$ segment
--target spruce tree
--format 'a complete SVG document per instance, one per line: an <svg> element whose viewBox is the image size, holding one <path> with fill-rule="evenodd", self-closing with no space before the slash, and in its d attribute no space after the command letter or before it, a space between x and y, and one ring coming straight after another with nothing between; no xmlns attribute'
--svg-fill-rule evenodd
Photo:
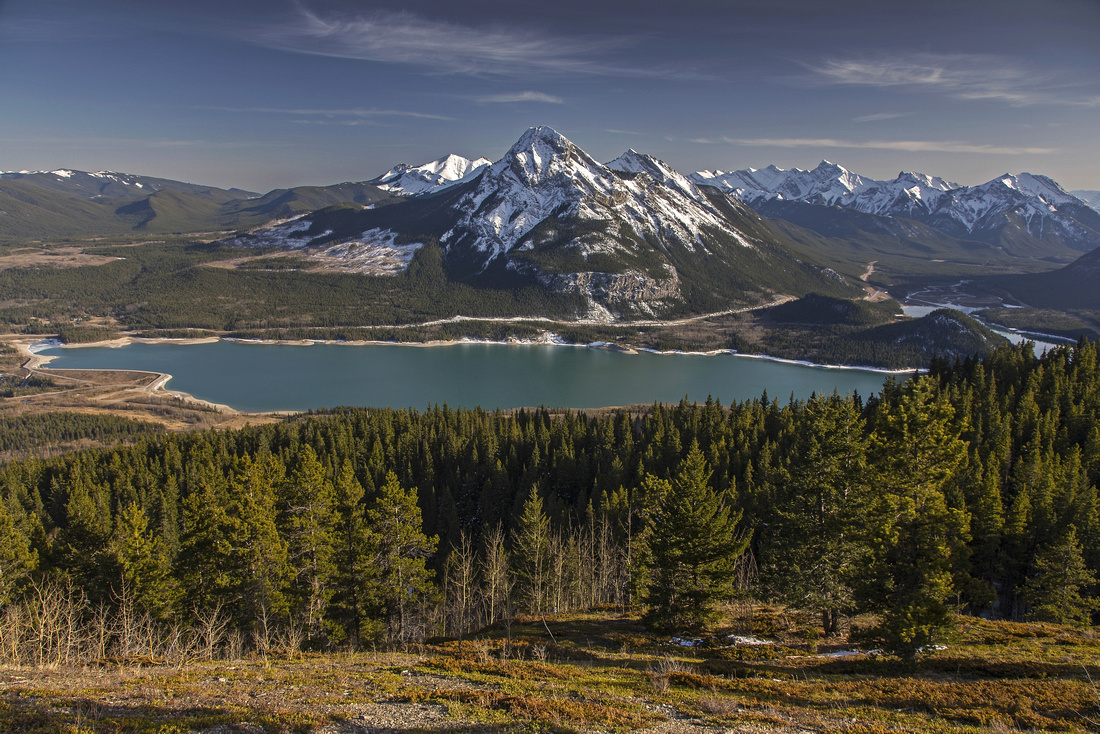
<svg viewBox="0 0 1100 734"><path fill-rule="evenodd" d="M872 556L865 573L864 600L881 613L881 622L874 631L885 649L912 663L920 651L933 645L951 621L952 611L949 601L954 593L952 550L960 547L959 540L968 540L968 519L963 511L947 507L944 490L966 458L966 448L952 422L954 410L940 394L931 378L916 378L905 386L895 401L881 403L872 440L872 461L875 472L876 505L872 507L865 526Z"/></svg>
<svg viewBox="0 0 1100 734"><path fill-rule="evenodd" d="M1087 625L1092 613L1100 609L1100 601L1088 593L1097 581L1096 576L1085 564L1074 526L1070 525L1058 540L1039 550L1034 563L1034 572L1024 588L1025 597L1031 608L1031 616L1039 620L1081 626Z"/></svg>
<svg viewBox="0 0 1100 734"><path fill-rule="evenodd" d="M12 602L37 565L38 559L37 553L31 548L27 538L20 532L9 513L4 501L0 497L0 608Z"/></svg>
<svg viewBox="0 0 1100 734"><path fill-rule="evenodd" d="M733 597L736 562L748 545L750 536L737 531L742 513L736 512L709 485L710 470L697 444L693 444L681 463L671 486L654 517L651 547L653 563L652 580L647 597L650 608L646 616L647 623L655 628L698 630L715 618L717 602Z"/></svg>
<svg viewBox="0 0 1100 734"><path fill-rule="evenodd" d="M543 510L543 502L534 484L523 506L517 527L512 535L513 559L511 565L517 575L517 591L522 609L530 614L546 611L550 568L550 520Z"/></svg>
<svg viewBox="0 0 1100 734"><path fill-rule="evenodd" d="M376 539L374 558L378 573L374 596L380 603L380 616L384 620L387 636L393 641L406 643L424 635L425 607L434 600L435 592L431 573L426 566L426 559L434 554L438 538L425 536L415 488L407 489L402 487L395 472L386 473L385 481L367 515L368 520Z"/></svg>
<svg viewBox="0 0 1100 734"><path fill-rule="evenodd" d="M820 616L824 635L829 636L838 632L840 614L851 609L854 600L853 575L863 559L863 549L858 537L861 510L866 501L866 440L863 420L854 401L834 395L828 398L811 397L801 412L790 453L789 481L778 487L773 514L768 519L766 540L763 544L765 573L772 595L794 608L814 612Z"/></svg>
<svg viewBox="0 0 1100 734"><path fill-rule="evenodd" d="M337 521L334 528L332 596L329 607L329 637L335 643L346 643L351 649L358 649L365 641L377 639L380 635L379 623L371 617L373 602L372 596L377 587L376 577L378 572L372 554L377 546L377 540L367 521L364 500L365 490L356 477L350 461L345 460L337 477L334 488Z"/></svg>
<svg viewBox="0 0 1100 734"><path fill-rule="evenodd" d="M131 598L136 609L159 621L166 621L174 616L180 597L178 584L171 574L171 565L162 539L149 533L147 514L135 503L131 503L118 515L115 531L110 547L110 555L122 588L119 592Z"/></svg>
<svg viewBox="0 0 1100 734"><path fill-rule="evenodd" d="M313 448L307 444L299 452L295 469L281 488L279 524L280 535L287 543L288 560L294 572L290 592L293 615L303 623L308 636L319 643L324 629L322 624L332 592L334 527L336 518L333 505L335 501L333 486Z"/></svg>

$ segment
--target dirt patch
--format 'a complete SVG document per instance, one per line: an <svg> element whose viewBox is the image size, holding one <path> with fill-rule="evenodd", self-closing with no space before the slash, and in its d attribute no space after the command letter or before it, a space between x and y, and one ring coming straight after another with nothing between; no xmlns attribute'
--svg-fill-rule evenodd
<svg viewBox="0 0 1100 734"><path fill-rule="evenodd" d="M81 247L62 247L46 250L40 250L10 254L0 256L0 271L9 269L30 268L71 268L85 266L97 266L116 261L122 258L85 253Z"/></svg>

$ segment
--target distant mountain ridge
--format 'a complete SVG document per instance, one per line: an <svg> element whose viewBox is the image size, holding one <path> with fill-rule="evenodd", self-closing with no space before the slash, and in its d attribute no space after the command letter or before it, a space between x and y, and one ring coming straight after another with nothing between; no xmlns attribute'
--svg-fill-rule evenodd
<svg viewBox="0 0 1100 734"><path fill-rule="evenodd" d="M714 186L741 199L766 215L777 210L776 201L842 208L876 216L899 217L924 223L953 238L982 240L999 246L1024 236L1085 252L1100 246L1100 214L1085 201L1067 192L1049 177L1027 173L1004 175L972 188L923 174L904 172L891 181L876 181L824 160L814 170L768 168L733 171L700 171L689 176L694 183Z"/></svg>

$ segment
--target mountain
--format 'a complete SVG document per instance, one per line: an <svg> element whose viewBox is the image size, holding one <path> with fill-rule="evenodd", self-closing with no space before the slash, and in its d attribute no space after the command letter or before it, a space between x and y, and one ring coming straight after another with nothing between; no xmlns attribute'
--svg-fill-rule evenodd
<svg viewBox="0 0 1100 734"><path fill-rule="evenodd" d="M166 190L195 195L219 202L256 197L260 195L239 189L222 189L159 178L108 171L88 172L65 169L59 169L52 171L24 171L0 173L0 181L19 182L62 194L91 199L140 199L160 191Z"/></svg>
<svg viewBox="0 0 1100 734"><path fill-rule="evenodd" d="M62 169L44 172L25 171L0 174L0 242L118 236L135 233L182 233L253 228L277 219L285 219L336 204L348 202L371 205L392 199L394 194L366 183L345 183L321 187L306 186L276 190L261 195L239 189L225 189L139 175L105 171L93 172Z"/></svg>
<svg viewBox="0 0 1100 734"><path fill-rule="evenodd" d="M1100 211L1100 191L1090 190L1074 190L1069 193L1086 203L1094 209Z"/></svg>
<svg viewBox="0 0 1100 734"><path fill-rule="evenodd" d="M824 161L814 170L767 168L729 172L701 170L690 177L695 183L714 186L739 198L769 216L774 216L776 202L789 202L846 209L873 215L913 220L929 226L950 238L983 242L1001 248L1018 257L1035 257L1038 252L1066 257L1065 249L1081 252L1100 247L1100 214L1084 201L1066 192L1050 178L1028 173L1004 175L979 186L966 187L924 174L904 172L891 181L878 181L855 174L838 165Z"/></svg>
<svg viewBox="0 0 1100 734"><path fill-rule="evenodd" d="M844 205L854 196L875 182L848 171L841 166L823 160L816 168L811 171L796 168L785 170L771 165L763 169L750 168L732 172L712 171L700 171L689 176L695 183L715 186L752 205L760 201L773 199L801 201L805 203L829 206Z"/></svg>
<svg viewBox="0 0 1100 734"><path fill-rule="evenodd" d="M300 219L226 241L235 246L294 248L346 263L360 251L370 251L372 258L409 261L409 253L427 245L439 248L448 277L473 284L536 283L555 292L577 294L586 298L593 316L605 318L631 313L654 314L714 311L763 303L781 294L800 295L813 291L852 296L859 292L833 271L794 256L772 226L742 203L712 188L704 190L656 159L631 151L605 166L551 128L537 126L526 131L502 158L472 178L378 208L335 207L304 215Z"/></svg>
<svg viewBox="0 0 1100 734"><path fill-rule="evenodd" d="M1042 273L1008 276L992 279L992 285L1008 292L1029 307L1067 311L1085 310L1097 312L1100 317L1100 248L1083 255L1071 264L1057 270Z"/></svg>
<svg viewBox="0 0 1100 734"><path fill-rule="evenodd" d="M473 178L486 166L492 163L487 157L470 160L460 156L451 154L437 160L414 167L407 164L399 164L382 176L367 182L396 195L415 195L432 192Z"/></svg>

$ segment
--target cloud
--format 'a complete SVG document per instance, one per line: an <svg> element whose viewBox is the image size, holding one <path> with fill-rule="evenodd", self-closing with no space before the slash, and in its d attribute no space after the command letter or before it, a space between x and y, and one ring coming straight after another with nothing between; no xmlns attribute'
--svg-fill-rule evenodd
<svg viewBox="0 0 1100 734"><path fill-rule="evenodd" d="M305 54L418 66L437 73L484 75L514 75L533 72L664 78L699 78L697 74L674 69L643 69L629 64L617 65L598 60L611 52L640 43L637 38L580 35L554 36L512 26L477 27L428 19L406 11L376 11L344 16L322 15L304 6L299 6L297 17L287 23L270 25L245 33L246 40L269 48Z"/></svg>
<svg viewBox="0 0 1100 734"><path fill-rule="evenodd" d="M881 121L910 116L911 113L877 113L868 115L852 118L853 122L861 123Z"/></svg>
<svg viewBox="0 0 1100 734"><path fill-rule="evenodd" d="M559 97L539 92L531 91L526 91L515 93L507 93L484 96L477 99L478 103L505 103L528 102L535 102L557 104L563 104L564 100Z"/></svg>
<svg viewBox="0 0 1100 734"><path fill-rule="evenodd" d="M434 120L451 121L456 118L436 114L394 109L365 109L361 108L335 109L270 108L264 107L205 107L201 109L243 113L255 113L285 115L315 119L301 119L294 122L310 122L318 124L343 124L347 125L368 124L373 118L386 117L405 117Z"/></svg>
<svg viewBox="0 0 1100 734"><path fill-rule="evenodd" d="M863 86L881 88L896 88L942 93L959 99L999 101L1013 106L1054 105L1086 107L1100 107L1100 94L1081 90L1086 86L1095 86L1095 81L1074 81L1068 72L1038 72L1023 68L1004 58L990 55L949 55L920 54L907 56L904 61L893 58L833 58L805 66L811 73L807 80L810 84Z"/></svg>
<svg viewBox="0 0 1100 734"><path fill-rule="evenodd" d="M880 140L856 141L822 138L736 138L722 137L723 141L731 144L755 147L797 148L801 147L822 148L874 149L910 152L933 152L1011 155L1036 154L1046 154L1057 152L1055 148L999 146L969 143L961 141L884 141Z"/></svg>
<svg viewBox="0 0 1100 734"><path fill-rule="evenodd" d="M614 134L629 135L642 135L644 134L638 131L625 130L617 129L605 128L606 132Z"/></svg>

